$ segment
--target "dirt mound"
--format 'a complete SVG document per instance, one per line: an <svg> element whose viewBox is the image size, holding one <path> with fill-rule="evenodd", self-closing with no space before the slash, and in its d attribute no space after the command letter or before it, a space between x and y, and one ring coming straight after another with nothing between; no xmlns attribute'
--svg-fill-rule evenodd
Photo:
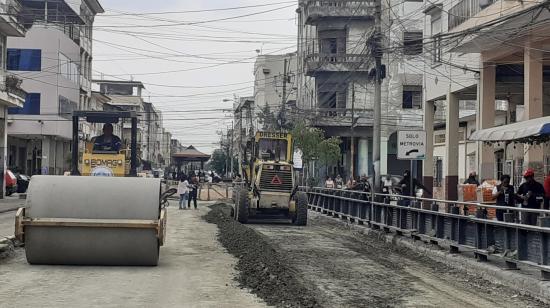
<svg viewBox="0 0 550 308"><path fill-rule="evenodd" d="M207 222L216 224L219 229L219 240L230 253L238 258L237 268L239 275L237 279L242 286L251 290L268 304L280 307L319 307L320 304L315 297L314 290L310 288L301 280L299 272L289 264L288 260L285 260L273 245L269 243L266 237L247 227L233 220L230 216L231 206L224 204L216 204L211 206L212 210L204 217Z"/></svg>

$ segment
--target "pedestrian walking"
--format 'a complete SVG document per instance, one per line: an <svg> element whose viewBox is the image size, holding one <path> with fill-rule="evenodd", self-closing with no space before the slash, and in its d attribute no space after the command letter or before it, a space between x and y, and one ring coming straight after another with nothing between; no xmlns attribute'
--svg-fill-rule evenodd
<svg viewBox="0 0 550 308"><path fill-rule="evenodd" d="M544 186L538 182L534 178L535 174L533 169L527 169L524 174L525 181L518 189L517 194L518 200L522 201L522 208L537 209L541 209L542 202L545 194ZM537 223L538 213L532 213L522 212L522 223L530 225L536 225Z"/></svg>
<svg viewBox="0 0 550 308"><path fill-rule="evenodd" d="M185 209L185 205L188 201L189 197L189 183L186 175L183 175L180 179L177 190L177 193L180 197L179 204L179 208L180 210Z"/></svg>
<svg viewBox="0 0 550 308"><path fill-rule="evenodd" d="M188 208L191 208L191 203L193 200L194 205L194 208L197 209L197 196L198 192L199 180L196 175L194 175L191 177L191 181L188 186L190 191L189 194L188 204Z"/></svg>
<svg viewBox="0 0 550 308"><path fill-rule="evenodd" d="M516 198L514 188L510 183L511 179L510 175L502 175L500 181L501 183L493 188L492 195L496 200L496 205L499 206L515 207L515 202ZM504 213L509 211L501 209L496 209L496 217L498 221L504 221Z"/></svg>

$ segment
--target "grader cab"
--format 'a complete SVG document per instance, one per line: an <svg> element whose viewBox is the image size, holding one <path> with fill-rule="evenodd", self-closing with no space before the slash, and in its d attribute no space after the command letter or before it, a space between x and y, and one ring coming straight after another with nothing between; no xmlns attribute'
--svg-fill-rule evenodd
<svg viewBox="0 0 550 308"><path fill-rule="evenodd" d="M235 196L234 218L242 223L246 223L250 217L258 217L264 215L282 215L297 225L307 225L307 196L298 190L294 176L294 169L292 161L293 150L292 137L289 133L281 132L257 132L254 141L249 143L246 150L251 154L249 160L243 164L244 176L244 184L236 187Z"/></svg>

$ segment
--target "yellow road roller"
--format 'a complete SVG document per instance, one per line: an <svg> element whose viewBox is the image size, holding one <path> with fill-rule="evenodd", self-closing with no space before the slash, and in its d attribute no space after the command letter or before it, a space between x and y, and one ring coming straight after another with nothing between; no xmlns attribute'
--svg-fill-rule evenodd
<svg viewBox="0 0 550 308"><path fill-rule="evenodd" d="M154 266L158 264L160 246L163 245L166 232L166 217L165 200L171 192L162 193L160 179L137 178L137 117L135 112L128 111L114 112L106 112L74 111L73 116L73 126L71 176L33 176L27 194L26 207L18 210L16 215L15 232L16 238L24 244L27 260L30 264L75 265ZM104 134L80 155L79 150L79 122L82 118L91 123L104 123ZM128 150L121 144L111 147L104 147L101 143L115 144L118 137L112 135L112 125L122 121L131 121L131 142ZM111 126L111 133L105 130Z"/></svg>

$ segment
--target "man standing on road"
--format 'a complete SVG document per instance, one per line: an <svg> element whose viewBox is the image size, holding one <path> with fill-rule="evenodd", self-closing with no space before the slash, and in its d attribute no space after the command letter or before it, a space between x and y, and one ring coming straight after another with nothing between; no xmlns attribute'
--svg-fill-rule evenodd
<svg viewBox="0 0 550 308"><path fill-rule="evenodd" d="M192 175L190 184L189 185L190 190L189 195L188 204L188 208L191 208L191 201L195 202L194 203L194 208L197 209L197 197L198 191L199 181L196 175Z"/></svg>
<svg viewBox="0 0 550 308"><path fill-rule="evenodd" d="M541 209L541 205L545 193L543 185L538 182L533 178L535 174L533 169L527 169L524 174L525 181L518 189L517 194L518 198L522 203L522 208L537 209ZM535 225L537 224L538 213L532 213L522 212L522 221L524 224Z"/></svg>

